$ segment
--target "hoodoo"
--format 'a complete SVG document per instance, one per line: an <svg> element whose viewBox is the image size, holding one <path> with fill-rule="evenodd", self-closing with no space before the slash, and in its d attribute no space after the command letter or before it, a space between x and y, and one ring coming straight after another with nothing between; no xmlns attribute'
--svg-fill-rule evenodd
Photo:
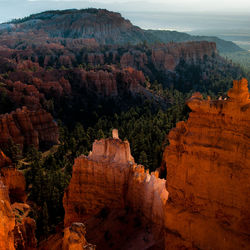
<svg viewBox="0 0 250 250"><path fill-rule="evenodd" d="M32 145L39 148L39 145L49 145L58 143L59 135L58 128L51 115L42 109L35 111L29 111L26 107L22 107L22 109L18 109L14 111L9 114L0 115L0 144L4 144L8 143L10 139L21 147L26 146Z"/></svg>
<svg viewBox="0 0 250 250"><path fill-rule="evenodd" d="M167 230L165 245L166 249L178 249L182 248L195 249L249 249L250 241L250 214L249 210L250 204L250 167L250 142L249 138L250 130L250 104L248 88L246 79L234 82L233 88L228 91L228 100L204 100L200 94L195 93L187 103L192 111L187 122L181 122L169 133L168 137L170 144L165 150L163 158L167 171L167 189L169 193L169 199L166 206L165 225Z"/></svg>
<svg viewBox="0 0 250 250"><path fill-rule="evenodd" d="M72 178L64 196L63 202L65 210L65 218L64 222L66 227L75 222L85 222L87 219L96 215L104 209L115 210L130 209L141 216L149 223L154 224L159 233L163 231L164 223L164 208L168 197L168 193L165 187L165 180L158 178L158 172L154 172L150 174L146 171L143 166L135 164L134 159L131 155L129 142L119 139L117 130L113 130L113 138L103 139L94 142L92 152L87 156L81 156L76 159L73 168Z"/></svg>

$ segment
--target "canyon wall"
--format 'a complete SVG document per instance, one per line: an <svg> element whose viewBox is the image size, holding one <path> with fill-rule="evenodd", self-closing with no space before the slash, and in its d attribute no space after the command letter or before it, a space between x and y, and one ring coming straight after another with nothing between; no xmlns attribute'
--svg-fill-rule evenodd
<svg viewBox="0 0 250 250"><path fill-rule="evenodd" d="M7 250L17 249L20 250L32 250L36 249L37 241L35 236L36 224L35 220L29 217L29 214L31 210L30 206L26 203L27 199L27 196L25 191L26 187L26 183L25 178L22 172L13 167L10 159L4 155L4 154L0 149L0 249Z"/></svg>
<svg viewBox="0 0 250 250"><path fill-rule="evenodd" d="M5 250L12 250L16 249L23 250L35 250L37 243L35 236L35 232L36 226L35 220L29 217L29 212L31 211L30 206L21 201L26 201L25 189L20 191L20 186L25 188L25 180L23 175L15 169L11 168L8 171L6 167L5 170L1 169L0 175L0 249Z"/></svg>
<svg viewBox="0 0 250 250"><path fill-rule="evenodd" d="M199 93L193 95L188 104L192 111L187 122L181 122L169 133L168 137L170 144L165 150L163 158L164 166L166 163L167 177L166 187L169 193L169 199L167 203L165 212L166 242L166 249L249 249L250 243L250 180L250 142L249 138L250 132L250 106L249 93L246 79L234 82L233 88L229 90L227 100L204 100Z"/></svg>
<svg viewBox="0 0 250 250"><path fill-rule="evenodd" d="M8 190L6 186L3 183L0 176L0 249L7 250L14 250L14 235L13 231L15 226L15 217L10 205L10 201L8 195Z"/></svg>
<svg viewBox="0 0 250 250"><path fill-rule="evenodd" d="M149 174L149 172L145 172L144 167L139 165L135 164L133 157L131 156L129 143L118 138L118 133L113 130L113 138L103 139L94 142L92 152L87 156L81 156L76 159L73 168L72 178L64 196L63 202L65 210L65 226L69 226L72 222L83 222L88 218L99 213L103 208L116 209L124 209L127 205L135 212L140 212L142 216L163 228L164 223L161 219L164 214L164 208L168 195L165 186L165 180L158 178L158 173Z"/></svg>
<svg viewBox="0 0 250 250"><path fill-rule="evenodd" d="M41 109L37 111L30 111L25 107L21 108L14 111L9 114L0 115L0 144L4 144L8 143L10 139L16 144L20 145L21 149L24 146L32 145L38 148L40 144L41 145L50 145L58 143L59 135L58 128L51 115L44 110Z"/></svg>
<svg viewBox="0 0 250 250"><path fill-rule="evenodd" d="M180 62L182 60L188 63L192 63L197 64L201 61L206 57L218 56L215 43L211 42L203 41L198 42L187 42L177 43L159 44L152 46L150 52L132 49L125 53L121 56L120 63L122 67L128 67L128 66L139 69L142 69L146 72L153 69L148 68L148 64L152 64L156 70L161 71L174 71L176 67ZM114 55L113 58L117 58Z"/></svg>

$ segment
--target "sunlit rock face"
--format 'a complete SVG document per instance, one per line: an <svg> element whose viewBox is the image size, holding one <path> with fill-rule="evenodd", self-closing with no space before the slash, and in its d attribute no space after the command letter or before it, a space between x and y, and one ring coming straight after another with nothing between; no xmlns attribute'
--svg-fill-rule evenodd
<svg viewBox="0 0 250 250"><path fill-rule="evenodd" d="M201 42L196 42L174 43L170 43L166 44L158 45L152 48L152 61L157 70L168 70L173 71L181 60L185 60L187 62L197 63L199 60L203 60L204 56L210 57L214 54L217 54L216 48L216 44L212 42L203 41Z"/></svg>
<svg viewBox="0 0 250 250"><path fill-rule="evenodd" d="M92 151L88 157L82 156L76 159L74 164L72 178L64 196L65 219L64 221L66 226L70 225L72 222L83 221L99 212L104 208L115 209L123 209L127 207L131 208L133 211L138 212L149 221L156 223L159 227L163 227L164 205L166 202L168 194L165 188L165 180L158 178L158 173L152 173L146 172L143 166L135 164L130 152L129 142L119 139L118 130L113 130L113 138L103 139L94 142Z"/></svg>
<svg viewBox="0 0 250 250"><path fill-rule="evenodd" d="M35 236L36 224L35 220L29 217L29 213L31 209L29 205L24 203L15 203L11 205L11 206L16 219L15 222L14 235L15 249L22 250L33 250L37 249L37 241Z"/></svg>
<svg viewBox="0 0 250 250"><path fill-rule="evenodd" d="M15 216L11 209L10 202L8 195L8 190L6 186L4 185L0 175L0 249L7 250L14 250L14 235L13 231L15 226Z"/></svg>
<svg viewBox="0 0 250 250"><path fill-rule="evenodd" d="M11 160L2 153L1 155L4 160L4 165L0 166L0 249L7 250L15 249L22 250L32 250L36 249L37 241L35 236L36 224L35 220L29 217L29 213L31 210L30 206L26 204L27 196L25 191L26 187L26 182L23 173L10 165L12 164Z"/></svg>
<svg viewBox="0 0 250 250"><path fill-rule="evenodd" d="M0 115L0 144L8 143L10 139L21 147L31 145L38 147L41 145L49 145L58 143L59 134L57 125L53 120L52 116L44 110L41 109L37 111L30 111L25 107L21 108L14 111L9 114Z"/></svg>
<svg viewBox="0 0 250 250"><path fill-rule="evenodd" d="M163 158L167 171L167 189L169 193L169 199L167 203L165 219L166 235L166 249L249 249L250 245L250 169L250 106L249 93L246 79L234 82L233 88L229 90L227 100L204 100L200 94L195 93L187 103L192 111L187 122L181 122L169 133L168 137L170 144L165 150Z"/></svg>

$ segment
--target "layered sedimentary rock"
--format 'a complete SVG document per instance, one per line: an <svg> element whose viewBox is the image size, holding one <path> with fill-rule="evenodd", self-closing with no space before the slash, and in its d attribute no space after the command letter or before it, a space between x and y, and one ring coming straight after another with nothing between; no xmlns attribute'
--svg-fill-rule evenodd
<svg viewBox="0 0 250 250"><path fill-rule="evenodd" d="M86 228L84 224L82 223L73 223L70 226L60 230L60 231L55 234L50 236L46 241L41 242L39 245L38 249L41 250L92 250L96 250L95 245L88 243L85 237L86 235Z"/></svg>
<svg viewBox="0 0 250 250"><path fill-rule="evenodd" d="M169 70L174 71L177 65L178 65L181 59L187 62L197 63L199 60L203 60L204 56L210 57L214 54L216 54L216 44L211 42L203 41L201 42L194 42L176 43L172 43L164 44L159 46L153 47L152 52L152 61L157 70Z"/></svg>
<svg viewBox="0 0 250 250"><path fill-rule="evenodd" d="M65 193L64 198L65 217L64 222L67 227L73 222L82 222L88 217L98 213L103 207L122 208L125 206L125 197L128 186L128 179L130 170L129 166L133 164L134 160L130 153L130 149L128 141L124 142L119 139L103 139L99 141L95 141L93 148L88 157L84 156L81 156L76 159L73 169L72 178L69 186Z"/></svg>
<svg viewBox="0 0 250 250"><path fill-rule="evenodd" d="M163 215L164 209L168 194L165 188L165 180L159 179L157 173L150 174L144 170L144 166L136 165L132 156L131 156L129 143L119 139L117 131L113 131L113 139L103 139L94 142L92 151L88 156L81 156L75 160L72 177L68 188L65 193L63 202L65 210L65 218L64 222L67 227L73 222L82 222L88 218L100 212L103 208L116 209L124 209L127 205L134 211L140 213L144 217L150 221L157 224L162 227L164 223L161 219Z"/></svg>
<svg viewBox="0 0 250 250"><path fill-rule="evenodd" d="M29 205L22 203L15 203L11 205L11 206L16 219L15 222L14 235L15 249L24 250L35 250L37 245L37 241L35 236L36 224L35 220L29 217L28 218L29 213L31 210Z"/></svg>
<svg viewBox="0 0 250 250"><path fill-rule="evenodd" d="M164 217L165 205L167 201L168 197L168 193L165 187L166 182L164 179L160 179L158 171L150 173L146 171L142 165L133 165L132 173L129 177L128 187L128 191L126 199L126 205L131 208L135 211L137 211L143 215L147 220L157 224L160 228L164 228Z"/></svg>
<svg viewBox="0 0 250 250"><path fill-rule="evenodd" d="M81 87L83 87L89 91L91 90L102 96L116 96L121 95L124 93L129 93L129 92L134 94L147 92L143 87L145 81L145 77L141 70L139 71L132 68L126 68L122 70L119 70L114 67L107 67L106 70L90 71L81 70L75 72L77 77L78 83Z"/></svg>
<svg viewBox="0 0 250 250"><path fill-rule="evenodd" d="M25 178L23 174L10 164L12 164L9 158L8 158L2 153L5 160L4 165L0 166L0 237L0 249L7 250L13 249L26 250L31 250L36 249L37 242L35 235L36 225L35 220L28 217L31 210L29 205L25 203L27 199L27 196L25 192L26 184ZM2 238L5 242L6 241L5 245L1 242ZM13 219L14 221L14 228L13 225Z"/></svg>
<svg viewBox="0 0 250 250"><path fill-rule="evenodd" d="M85 238L86 232L86 228L84 224L80 223L73 223L72 225L64 230L64 235L62 247L63 250L79 250L83 249L90 250L95 250L95 246L91 244L88 243Z"/></svg>
<svg viewBox="0 0 250 250"><path fill-rule="evenodd" d="M26 183L24 175L14 167L9 166L9 167L2 168L0 169L0 173L2 176L2 180L4 184L8 187L9 195L11 203L16 202L21 202L25 203L27 199L27 196L25 191L26 187Z"/></svg>
<svg viewBox="0 0 250 250"><path fill-rule="evenodd" d="M8 190L6 186L3 183L0 176L0 249L7 250L14 250L14 235L13 231L15 226L15 216L11 209L10 202L8 194Z"/></svg>
<svg viewBox="0 0 250 250"><path fill-rule="evenodd" d="M58 136L59 138L58 128L51 115L44 110L41 109L37 111L29 111L25 106L21 109L17 109L9 114L0 115L0 144L4 144L9 142L9 140L13 140L13 142L20 145L20 147L30 145L34 145L35 147L39 147L39 145L50 145L58 143Z"/></svg>
<svg viewBox="0 0 250 250"><path fill-rule="evenodd" d="M163 160L167 168L167 189L169 193L169 199L167 203L165 219L166 235L166 249L178 249L182 248L195 249L249 249L250 243L250 199L250 142L249 138L250 132L250 106L249 93L246 79L234 82L234 87L228 91L228 100L204 100L201 95L197 93L187 102L192 111L187 122L180 122L168 135L170 145L165 149Z"/></svg>

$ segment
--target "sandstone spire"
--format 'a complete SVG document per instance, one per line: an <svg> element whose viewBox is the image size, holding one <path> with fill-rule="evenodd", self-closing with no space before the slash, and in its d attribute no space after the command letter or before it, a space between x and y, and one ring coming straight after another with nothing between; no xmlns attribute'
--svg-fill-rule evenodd
<svg viewBox="0 0 250 250"><path fill-rule="evenodd" d="M166 249L186 248L211 249L249 249L250 243L250 215L249 211L250 205L250 167L250 102L246 79L234 82L233 88L228 91L228 100L204 100L200 94L195 93L187 103L192 110L187 121L178 123L168 136L170 144L165 150L163 160L166 164L167 172L167 187L170 199L167 203L165 221L168 232L166 236Z"/></svg>

